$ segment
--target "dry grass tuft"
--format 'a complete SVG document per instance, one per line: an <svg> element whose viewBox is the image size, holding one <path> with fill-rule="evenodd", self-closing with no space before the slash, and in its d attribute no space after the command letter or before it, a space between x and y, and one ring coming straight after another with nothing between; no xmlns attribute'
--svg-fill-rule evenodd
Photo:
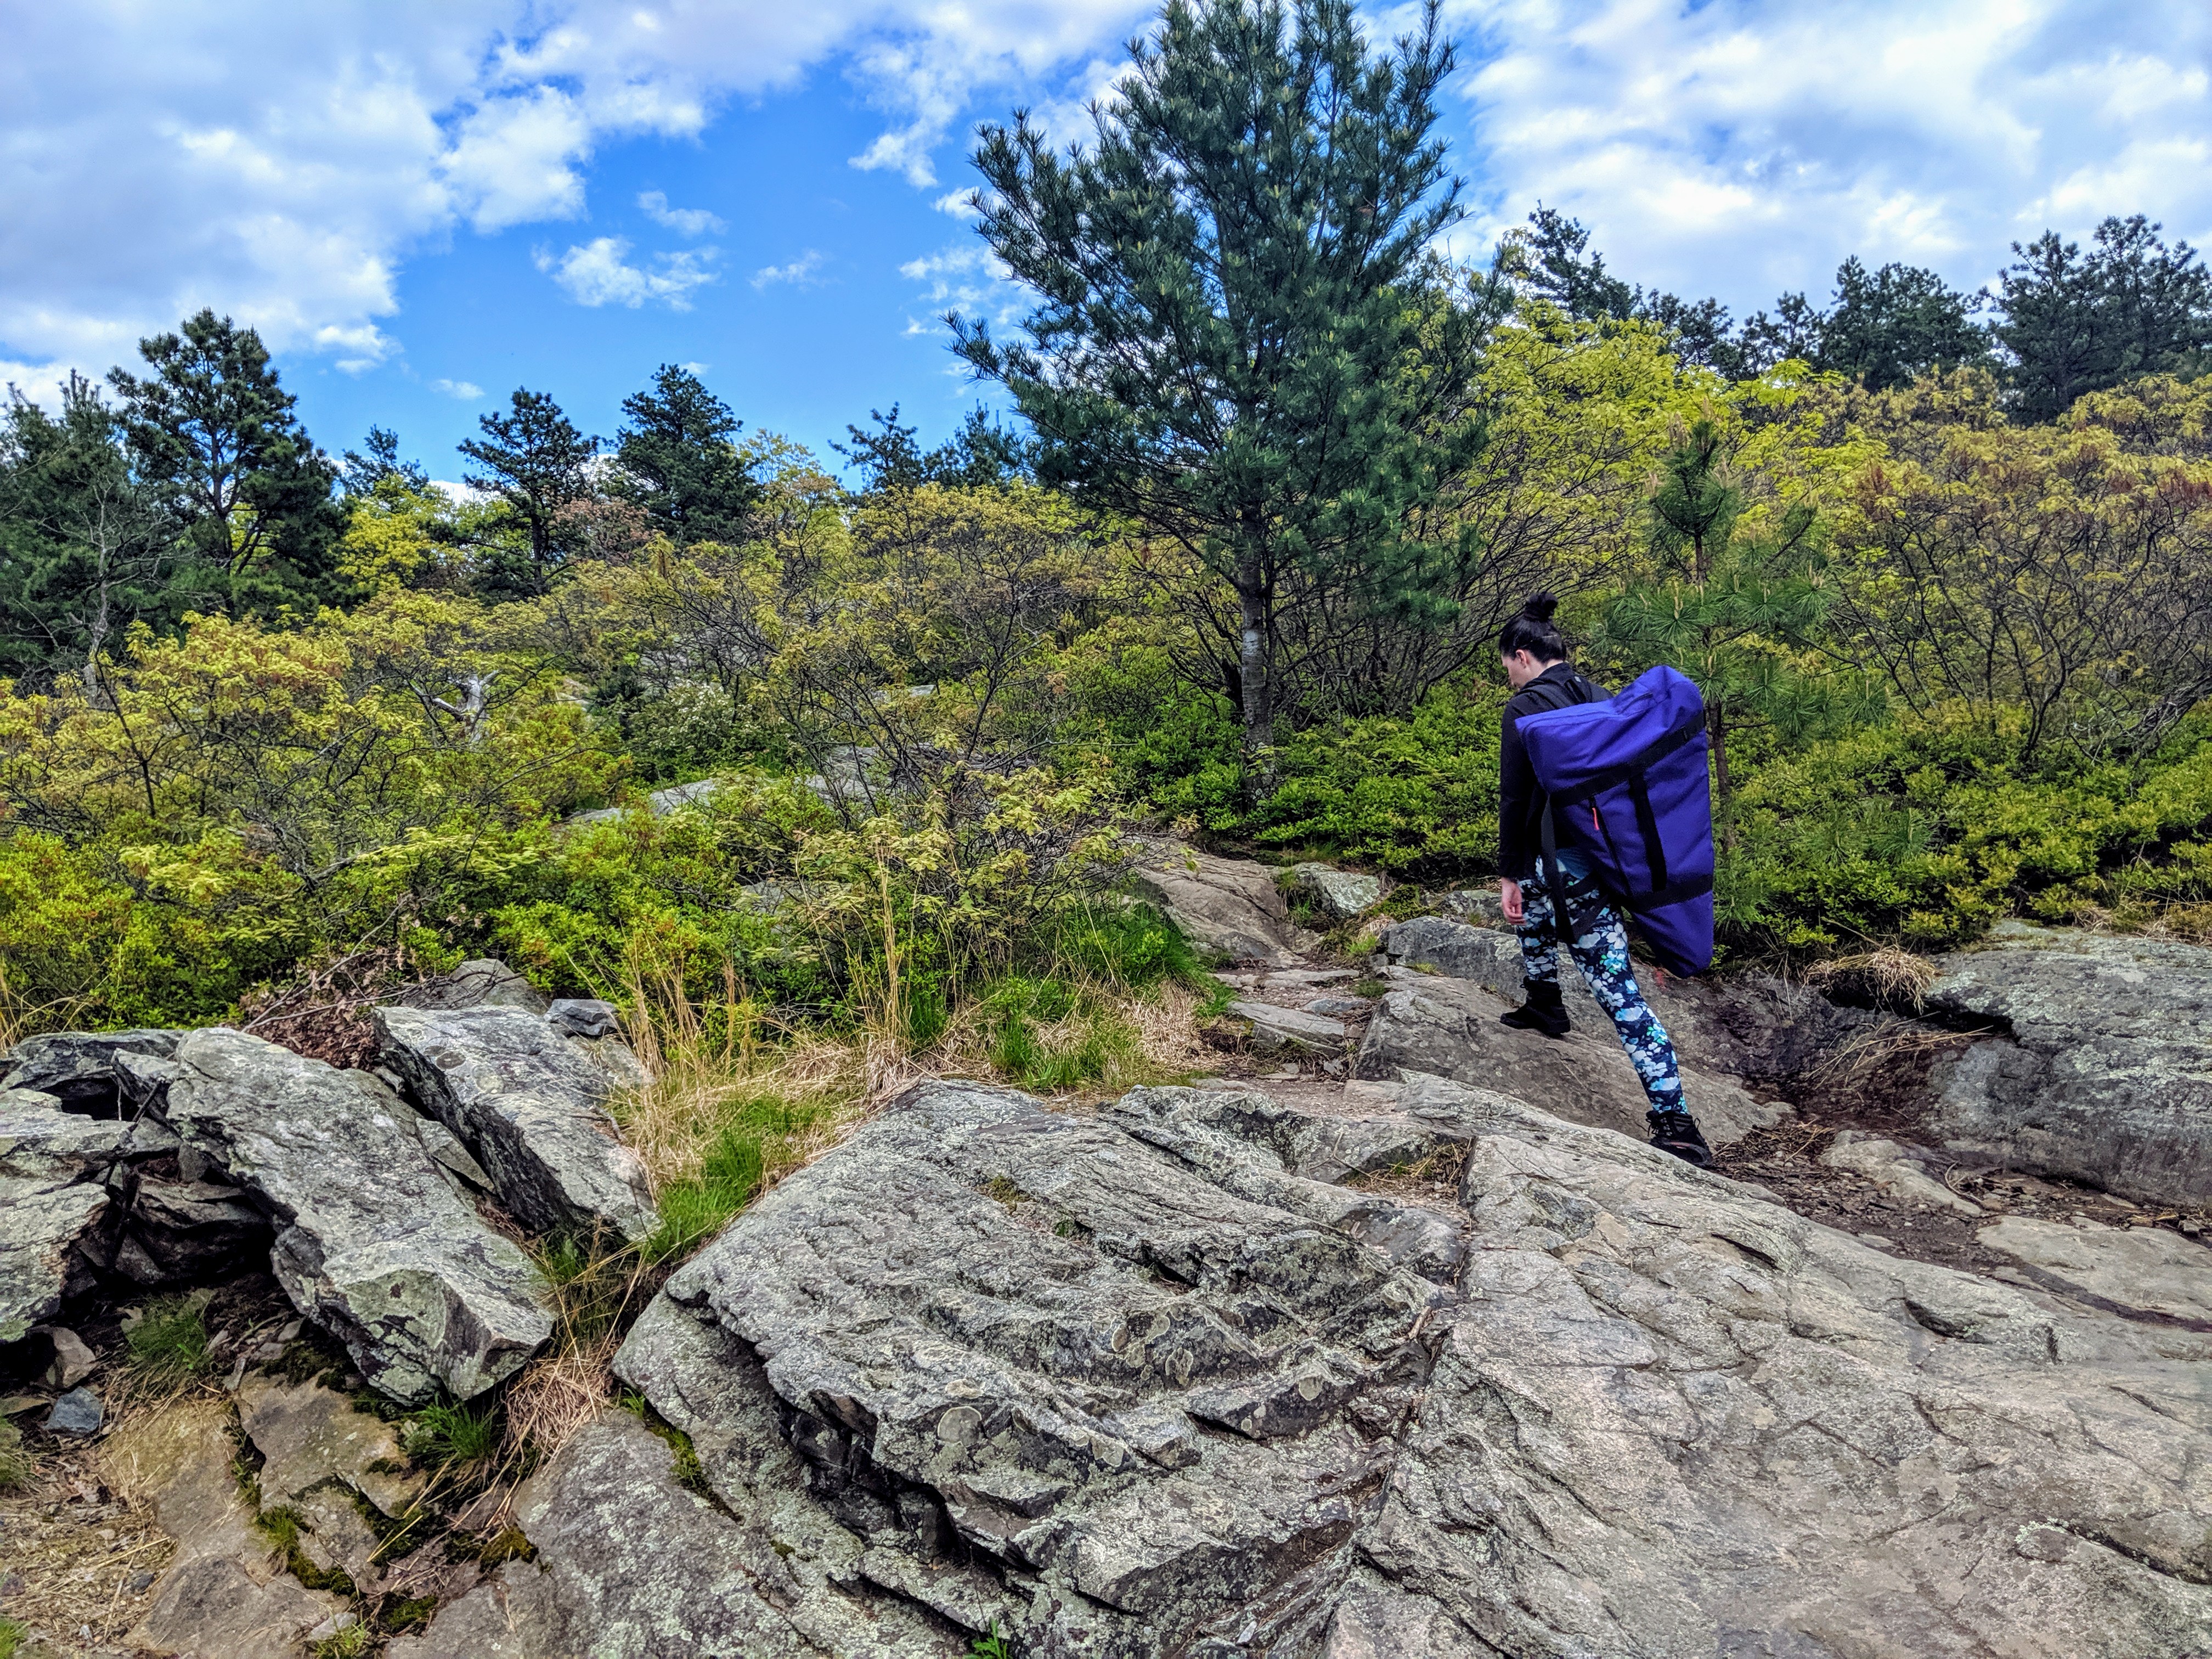
<svg viewBox="0 0 2212 1659"><path fill-rule="evenodd" d="M1926 994L1939 974L1936 963L1929 959L1894 946L1882 946L1866 952L1818 963L1806 973L1807 983L1825 990L1852 992L1865 996L1881 1006L1907 1007L1917 1015L1923 1007Z"/></svg>

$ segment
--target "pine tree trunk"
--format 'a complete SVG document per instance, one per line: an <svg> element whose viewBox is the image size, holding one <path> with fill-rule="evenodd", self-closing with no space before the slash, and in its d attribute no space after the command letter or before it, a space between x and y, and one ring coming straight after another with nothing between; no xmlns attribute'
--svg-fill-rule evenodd
<svg viewBox="0 0 2212 1659"><path fill-rule="evenodd" d="M1273 746L1273 684L1267 653L1267 597L1264 562L1258 552L1250 551L1240 557L1235 584L1240 603L1239 673L1246 761L1263 792L1273 787L1273 763L1262 755Z"/></svg>
<svg viewBox="0 0 2212 1659"><path fill-rule="evenodd" d="M1735 849L1735 828L1733 818L1731 787L1729 772L1725 725L1717 709L1708 709L1707 722L1713 759L1717 802L1716 816L1720 825L1723 849L1732 854Z"/></svg>

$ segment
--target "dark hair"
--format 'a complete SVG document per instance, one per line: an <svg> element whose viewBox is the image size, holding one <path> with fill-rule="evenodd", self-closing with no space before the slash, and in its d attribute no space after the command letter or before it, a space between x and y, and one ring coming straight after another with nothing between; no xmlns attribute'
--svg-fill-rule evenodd
<svg viewBox="0 0 2212 1659"><path fill-rule="evenodd" d="M1498 635L1498 650L1501 656L1510 656L1524 648L1540 663L1565 659L1570 653L1565 636L1552 620L1559 602L1554 593L1541 590L1528 598L1519 612L1507 621Z"/></svg>

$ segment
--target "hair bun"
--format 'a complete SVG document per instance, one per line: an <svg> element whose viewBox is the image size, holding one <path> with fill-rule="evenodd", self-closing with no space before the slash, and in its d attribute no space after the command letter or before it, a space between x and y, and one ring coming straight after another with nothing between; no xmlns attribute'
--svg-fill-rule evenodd
<svg viewBox="0 0 2212 1659"><path fill-rule="evenodd" d="M1547 623L1553 618L1559 603L1557 596L1547 589L1528 596L1521 610L1521 615L1538 623Z"/></svg>

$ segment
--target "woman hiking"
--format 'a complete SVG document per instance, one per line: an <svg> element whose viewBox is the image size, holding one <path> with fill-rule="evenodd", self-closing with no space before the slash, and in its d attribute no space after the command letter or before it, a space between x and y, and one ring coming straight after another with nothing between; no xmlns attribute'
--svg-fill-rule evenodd
<svg viewBox="0 0 2212 1659"><path fill-rule="evenodd" d="M1500 896L1504 916L1516 929L1523 959L1525 1003L1499 1016L1504 1024L1563 1039L1571 1029L1560 989L1553 875L1541 850L1548 799L1535 778L1517 722L1526 714L1607 699L1607 692L1570 665L1565 639L1553 621L1558 600L1551 592L1538 592L1504 625L1498 636L1499 658L1513 692L1503 712L1500 771L1499 842ZM1709 1147L1685 1105L1677 1058L1670 1037L1641 994L1633 975L1624 921L1598 887L1589 861L1576 848L1561 847L1554 853L1567 912L1569 949L1599 1005L1607 1012L1648 1097L1650 1144L1703 1168L1712 1162Z"/></svg>

